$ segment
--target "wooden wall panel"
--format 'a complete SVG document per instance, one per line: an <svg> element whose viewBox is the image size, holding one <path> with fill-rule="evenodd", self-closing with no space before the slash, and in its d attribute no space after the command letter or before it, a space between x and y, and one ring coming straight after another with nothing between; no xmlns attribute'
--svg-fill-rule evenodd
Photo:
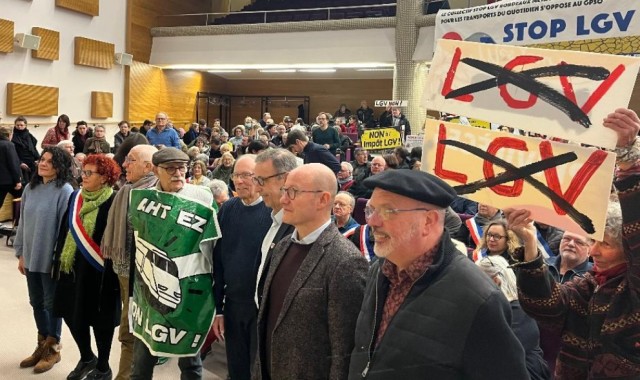
<svg viewBox="0 0 640 380"><path fill-rule="evenodd" d="M128 8L128 18L130 22L127 29L127 52L134 55L135 59L140 62L149 63L152 45L152 39L150 33L151 28L158 26L168 26L158 22L159 16L194 13L206 13L211 11L211 2L199 0L129 0L127 4ZM166 16L163 20L169 20Z"/></svg>
<svg viewBox="0 0 640 380"><path fill-rule="evenodd" d="M90 39L83 37L75 37L74 54L74 63L77 65L82 65L105 69L110 69L114 66L115 45L111 43Z"/></svg>
<svg viewBox="0 0 640 380"><path fill-rule="evenodd" d="M125 107L127 111L124 117L132 123L139 126L144 119L153 119L156 113L162 111L167 113L176 127L183 127L194 121L196 117L196 95L198 91L207 91L207 83L213 87L213 83L221 84L224 79L218 77L215 81L208 80L207 75L196 71L164 70L135 60L129 70L127 91L129 95L129 101Z"/></svg>
<svg viewBox="0 0 640 380"><path fill-rule="evenodd" d="M9 20L0 19L0 52L5 53L9 53L13 52L14 48L14 22Z"/></svg>
<svg viewBox="0 0 640 380"><path fill-rule="evenodd" d="M103 92L91 91L91 118L109 118L113 116L113 93L109 92Z"/></svg>
<svg viewBox="0 0 640 380"><path fill-rule="evenodd" d="M366 100L373 109L376 119L384 108L373 108L374 100L392 98L393 83L392 79L377 79L375 80L227 80L226 85L226 94L233 95L253 95L264 96L295 95L310 96L310 117L314 118L322 110L333 114L339 107L344 102L353 113L359 108L361 100ZM268 109L276 121L281 121L284 116L297 117L297 104L289 104L288 108L282 103L273 102ZM242 110L232 106L231 113L231 124L239 124L247 114ZM251 115L256 118L262 115Z"/></svg>
<svg viewBox="0 0 640 380"><path fill-rule="evenodd" d="M92 16L99 16L99 0L56 0L56 6L74 11Z"/></svg>
<svg viewBox="0 0 640 380"><path fill-rule="evenodd" d="M7 83L7 100L6 111L8 115L41 116L51 116L58 115L58 109L59 89L56 87L51 87L14 83Z"/></svg>
<svg viewBox="0 0 640 380"><path fill-rule="evenodd" d="M59 60L60 38L60 34L58 31L37 27L32 27L32 34L41 37L40 45L38 50L31 50L32 57L41 59L54 61L55 60Z"/></svg>

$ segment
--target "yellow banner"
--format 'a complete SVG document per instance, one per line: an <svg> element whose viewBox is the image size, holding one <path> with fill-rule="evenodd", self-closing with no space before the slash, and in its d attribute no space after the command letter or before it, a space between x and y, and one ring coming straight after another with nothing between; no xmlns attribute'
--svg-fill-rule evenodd
<svg viewBox="0 0 640 380"><path fill-rule="evenodd" d="M380 129L366 130L361 137L361 144L362 148L369 150L390 149L398 147L402 145L401 134L393 128L387 128L385 129Z"/></svg>

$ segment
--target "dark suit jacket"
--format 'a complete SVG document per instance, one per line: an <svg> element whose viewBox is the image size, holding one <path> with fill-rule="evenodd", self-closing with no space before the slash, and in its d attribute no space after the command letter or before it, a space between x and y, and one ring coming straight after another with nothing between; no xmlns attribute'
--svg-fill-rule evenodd
<svg viewBox="0 0 640 380"><path fill-rule="evenodd" d="M282 223L279 228L274 237L271 245L265 258L265 262L263 266L263 270L257 284L258 306L262 303L263 294L264 286L273 253L278 243L285 237L292 234L294 230L294 226L284 223ZM257 258L258 262L256 264L256 273L258 270L260 265L261 255L258 255Z"/></svg>
<svg viewBox="0 0 640 380"><path fill-rule="evenodd" d="M341 169L340 163L336 157L327 149L320 145L312 142L308 142L308 144L304 147L303 151L304 155L304 164L313 163L319 163L323 164L337 174Z"/></svg>
<svg viewBox="0 0 640 380"><path fill-rule="evenodd" d="M342 236L334 224L330 224L319 237L302 263L289 288L273 332L271 346L271 380L302 379L347 379L350 355L353 348L355 326L364 294L365 278L368 267L366 260L361 256L353 244ZM264 340L269 299L264 296L260 306L258 318L258 353L253 373L253 379L263 379L263 358L266 344ZM274 274L292 242L288 236L279 243L273 253L264 285L264 294L268 295Z"/></svg>

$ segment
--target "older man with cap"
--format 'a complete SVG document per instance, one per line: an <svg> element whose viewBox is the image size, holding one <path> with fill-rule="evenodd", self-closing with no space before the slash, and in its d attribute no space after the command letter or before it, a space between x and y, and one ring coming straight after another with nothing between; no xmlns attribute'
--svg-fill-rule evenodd
<svg viewBox="0 0 640 380"><path fill-rule="evenodd" d="M367 223L371 226L375 240L375 254L379 259L371 266L364 299L355 331L355 348L351 358L349 379L387 379L391 376L405 380L430 378L437 379L528 379L523 348L512 331L510 305L496 285L469 260L457 252L444 225L444 213L456 194L450 186L435 176L423 172L408 170L390 170L368 178L364 183L374 191L365 211Z"/></svg>
<svg viewBox="0 0 640 380"><path fill-rule="evenodd" d="M163 148L152 155L153 172L158 179L156 190L162 192L176 193L183 197L208 205L212 205L214 201L211 191L205 187L190 184L186 183L185 175L189 158L187 154L177 148ZM133 351L133 363L130 380L152 379L154 366L157 362L157 357L152 355L145 343L139 339L135 339ZM181 372L181 379L202 379L202 362L199 354L191 357L180 357L178 362ZM136 271L136 281L140 280L140 275Z"/></svg>

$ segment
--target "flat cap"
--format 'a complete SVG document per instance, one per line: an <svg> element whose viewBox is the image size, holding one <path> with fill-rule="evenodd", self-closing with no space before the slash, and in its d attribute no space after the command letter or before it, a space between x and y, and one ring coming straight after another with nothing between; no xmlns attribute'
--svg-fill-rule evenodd
<svg viewBox="0 0 640 380"><path fill-rule="evenodd" d="M373 189L378 188L422 202L432 204L444 208L450 205L457 195L454 189L441 179L431 174L420 171L404 169L390 169L367 178L362 183L368 188Z"/></svg>
<svg viewBox="0 0 640 380"><path fill-rule="evenodd" d="M168 162L189 162L189 156L181 150L171 147L166 147L153 154L152 161L153 165L157 166L160 164Z"/></svg>

